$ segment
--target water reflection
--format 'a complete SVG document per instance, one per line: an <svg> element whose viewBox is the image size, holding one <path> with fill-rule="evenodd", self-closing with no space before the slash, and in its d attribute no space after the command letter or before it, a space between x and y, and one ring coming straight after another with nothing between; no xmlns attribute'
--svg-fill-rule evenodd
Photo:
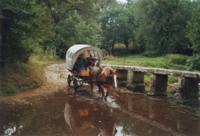
<svg viewBox="0 0 200 136"><path fill-rule="evenodd" d="M105 136L114 136L115 134L115 123L116 123L113 117L112 117L110 109L105 105L98 105L85 102L81 101L83 102L77 104L77 101L75 104L73 100L69 102L71 103L70 105L68 101L65 105L64 112L64 117L67 124L69 128L71 128L73 135L80 136Z"/></svg>
<svg viewBox="0 0 200 136"><path fill-rule="evenodd" d="M134 127L131 129L135 130L135 132L139 130L140 131L136 134L140 134L141 129L135 127L139 124L143 125L143 129L145 126L148 133L147 135L159 135L159 133L163 135L165 134L168 135L192 135L196 136L200 134L200 120L199 115L195 114L195 110L190 108L173 105L169 104L166 100L161 99L152 97L146 97L142 95L136 95L138 94L133 95L123 94L120 96L119 103L120 101L120 106L125 108L125 111L121 110L126 113L132 116L131 117L131 118L135 118L134 121L138 120ZM189 125L191 127L188 127L188 123Z"/></svg>
<svg viewBox="0 0 200 136"><path fill-rule="evenodd" d="M35 135L39 136L48 135L84 136L172 136L199 136L200 132L200 117L197 116L198 112L194 109L173 105L162 99L135 94L129 94L112 92L107 102L103 102L96 98L86 94L81 93L74 96L71 96L61 92L59 93L46 96L35 97L27 100L29 103L21 104L5 104L7 103L0 104L0 135Z"/></svg>

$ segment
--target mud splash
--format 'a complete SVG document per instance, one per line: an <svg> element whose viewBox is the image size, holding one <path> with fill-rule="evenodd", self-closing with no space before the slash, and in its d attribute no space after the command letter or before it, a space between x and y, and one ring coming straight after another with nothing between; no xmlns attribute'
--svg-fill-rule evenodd
<svg viewBox="0 0 200 136"><path fill-rule="evenodd" d="M178 106L170 103L166 100L146 96L138 94L112 93L107 102L102 102L98 97L89 95L86 91L81 91L76 95L68 95L62 92L55 93L47 96L39 96L27 99L27 103L13 104L8 104L4 103L0 104L0 135L35 135L39 136L48 135L53 136L57 135L78 136L151 136L198 136L200 133L200 119L198 111L196 109Z"/></svg>

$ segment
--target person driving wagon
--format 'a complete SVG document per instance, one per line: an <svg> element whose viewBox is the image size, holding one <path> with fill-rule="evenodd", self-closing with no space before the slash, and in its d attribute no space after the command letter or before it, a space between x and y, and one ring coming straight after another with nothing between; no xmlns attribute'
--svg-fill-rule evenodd
<svg viewBox="0 0 200 136"><path fill-rule="evenodd" d="M86 63L87 60L85 59L83 54L81 54L78 58L74 66L74 70L79 73L83 70L85 70L86 66L87 61Z"/></svg>
<svg viewBox="0 0 200 136"><path fill-rule="evenodd" d="M91 66L94 66L96 61L93 57L92 59L92 55L91 55L89 50L85 52L81 54L80 54L74 66L74 67L73 71L79 75L80 76L84 76L82 77L89 76L89 69L87 69Z"/></svg>

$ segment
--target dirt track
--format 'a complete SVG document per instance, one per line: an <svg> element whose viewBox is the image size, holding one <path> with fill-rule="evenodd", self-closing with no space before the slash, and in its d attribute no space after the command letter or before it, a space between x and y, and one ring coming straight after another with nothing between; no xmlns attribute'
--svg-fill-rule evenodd
<svg viewBox="0 0 200 136"><path fill-rule="evenodd" d="M50 83L58 85L62 85L66 84L67 80L66 81L67 77L67 74L68 72L65 67L65 64L54 64L47 66L45 69L45 75L47 79L47 82Z"/></svg>

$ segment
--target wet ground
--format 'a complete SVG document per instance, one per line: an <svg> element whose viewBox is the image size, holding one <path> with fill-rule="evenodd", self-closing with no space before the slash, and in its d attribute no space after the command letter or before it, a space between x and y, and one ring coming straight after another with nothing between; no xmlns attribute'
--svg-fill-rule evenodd
<svg viewBox="0 0 200 136"><path fill-rule="evenodd" d="M108 98L107 102L103 102L98 95L90 95L87 91L81 90L75 95L70 95L63 92L59 92L43 96L39 96L26 99L26 103L17 103L13 104L3 103L0 104L0 135L12 135L35 136L42 136L46 135L51 136L104 136L178 136L200 136L200 116L196 108L187 107L169 103L168 100L156 97L151 97L140 94L130 94L113 92Z"/></svg>

